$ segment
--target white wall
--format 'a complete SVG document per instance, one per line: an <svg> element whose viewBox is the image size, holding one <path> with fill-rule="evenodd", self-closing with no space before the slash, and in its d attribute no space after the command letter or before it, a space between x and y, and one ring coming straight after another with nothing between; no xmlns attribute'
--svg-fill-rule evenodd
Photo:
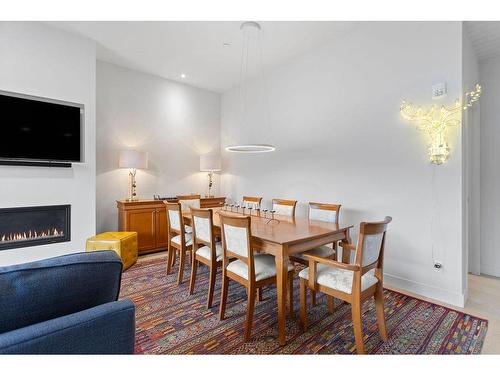
<svg viewBox="0 0 500 375"><path fill-rule="evenodd" d="M468 272L475 274L480 274L480 248L481 244L480 225L480 110L479 108L480 102L476 102L474 106L463 112L462 140L464 169L463 170L463 190L464 188L463 201L463 242L464 246L463 257L463 263L464 275ZM467 92L475 89L475 85L479 82L479 64L466 30L464 27L462 42L462 82L463 92ZM467 290L467 278L463 277L463 289Z"/></svg>
<svg viewBox="0 0 500 375"><path fill-rule="evenodd" d="M500 161L500 153L499 149L500 139L500 115L498 105L498 99L500 95L500 57L481 61L480 66L480 78L483 88L480 111L481 121L481 150L480 154L481 166L480 170L481 196L481 246L480 273L500 277L500 253L499 249L500 237L500 171L499 167Z"/></svg>
<svg viewBox="0 0 500 375"><path fill-rule="evenodd" d="M98 61L97 66L97 232L117 229L117 215L116 200L127 198L128 188L128 170L118 169L118 155L120 150L130 148L149 152L149 169L137 171L138 197L152 199L154 194L165 196L173 196L192 192L206 194L208 180L205 174L199 172L199 155L220 150L220 95L209 91L199 89L157 77ZM218 177L215 181L216 194L218 185Z"/></svg>
<svg viewBox="0 0 500 375"><path fill-rule="evenodd" d="M0 22L0 90L15 92L85 104L85 164L75 164L68 169L0 166L0 207L9 207L42 205L71 204L71 242L0 251L0 265L19 263L84 250L86 237L95 234L95 46L93 42L42 24L33 22Z"/></svg>
<svg viewBox="0 0 500 375"><path fill-rule="evenodd" d="M463 305L462 274L462 151L460 126L449 131L451 157L445 165L434 167L428 162L425 136L400 118L399 107L404 98L420 104L432 104L431 87L435 82L448 82L448 97L435 104L451 104L461 93L461 22L405 22L393 23L368 23L351 34L266 73L271 118L270 125L262 120L261 100L251 101L258 95L249 91L250 122L248 126L239 126L238 90L223 93L221 119L221 145L252 142L271 143L277 146L277 152L264 154L236 155L225 152L222 179L222 193L238 200L243 194L264 196L267 205L272 197L299 199L298 215L305 215L308 200L343 204L341 220L348 223L379 219L389 214L394 218L389 230L385 263L386 283L457 305ZM444 267L438 272L433 267L434 260L442 262ZM431 236L431 215L437 212Z"/></svg>

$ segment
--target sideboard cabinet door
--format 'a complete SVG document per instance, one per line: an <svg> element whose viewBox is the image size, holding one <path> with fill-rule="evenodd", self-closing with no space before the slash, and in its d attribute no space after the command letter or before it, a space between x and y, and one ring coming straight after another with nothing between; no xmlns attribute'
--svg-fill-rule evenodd
<svg viewBox="0 0 500 375"><path fill-rule="evenodd" d="M138 233L138 249L139 253L156 249L156 209L135 209L127 211L127 231L134 231Z"/></svg>

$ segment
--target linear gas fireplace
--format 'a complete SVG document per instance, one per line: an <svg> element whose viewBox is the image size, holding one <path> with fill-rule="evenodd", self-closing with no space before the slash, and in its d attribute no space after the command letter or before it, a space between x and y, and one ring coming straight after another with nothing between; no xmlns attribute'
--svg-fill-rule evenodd
<svg viewBox="0 0 500 375"><path fill-rule="evenodd" d="M52 243L70 241L70 205L56 205L52 206L21 207L11 208L4 208L0 209L0 250L41 245Z"/></svg>

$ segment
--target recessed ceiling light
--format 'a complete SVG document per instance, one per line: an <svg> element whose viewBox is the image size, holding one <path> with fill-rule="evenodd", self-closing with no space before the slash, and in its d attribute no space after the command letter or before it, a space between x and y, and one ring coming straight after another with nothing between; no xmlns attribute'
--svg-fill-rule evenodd
<svg viewBox="0 0 500 375"><path fill-rule="evenodd" d="M181 76L182 79L185 79L186 78L186 74L182 73Z"/></svg>

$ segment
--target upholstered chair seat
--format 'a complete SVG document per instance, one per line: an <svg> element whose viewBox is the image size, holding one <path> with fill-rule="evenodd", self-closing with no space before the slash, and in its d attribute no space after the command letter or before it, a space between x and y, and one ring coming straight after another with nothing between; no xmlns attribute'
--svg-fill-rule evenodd
<svg viewBox="0 0 500 375"><path fill-rule="evenodd" d="M255 254L254 257L255 281L259 281L268 278L276 276L276 270L275 257L271 255L265 254ZM248 275L249 273L247 264L240 260L236 260L228 264L226 270L232 272L245 279L248 279ZM292 264L288 264L288 271L292 271L294 268Z"/></svg>
<svg viewBox="0 0 500 375"><path fill-rule="evenodd" d="M190 233L185 233L185 246L189 247L190 246L192 245L192 234ZM171 238L171 241L181 245L181 236L179 235L176 236Z"/></svg>
<svg viewBox="0 0 500 375"><path fill-rule="evenodd" d="M326 287L340 291L348 294L352 294L352 288L354 273L353 271L335 268L322 264L317 264L317 283ZM374 274L375 269L371 269L361 277L361 292L376 284L378 281ZM306 268L299 272L299 277L308 280L309 278L309 268Z"/></svg>
<svg viewBox="0 0 500 375"><path fill-rule="evenodd" d="M211 252L209 247L207 246L202 246L204 247L200 247L196 252L196 255L202 256L204 258L210 260L211 258ZM216 261L218 262L222 260L223 258L222 242L217 242L215 243L216 249Z"/></svg>
<svg viewBox="0 0 500 375"><path fill-rule="evenodd" d="M192 227L188 225L186 225L184 226L185 230L185 233L192 233Z"/></svg>
<svg viewBox="0 0 500 375"><path fill-rule="evenodd" d="M308 251L306 252L309 254L326 258L329 258L334 255L335 251L333 248L325 245ZM299 254L294 255L295 258L304 259L302 260L307 261L307 258L301 253Z"/></svg>

